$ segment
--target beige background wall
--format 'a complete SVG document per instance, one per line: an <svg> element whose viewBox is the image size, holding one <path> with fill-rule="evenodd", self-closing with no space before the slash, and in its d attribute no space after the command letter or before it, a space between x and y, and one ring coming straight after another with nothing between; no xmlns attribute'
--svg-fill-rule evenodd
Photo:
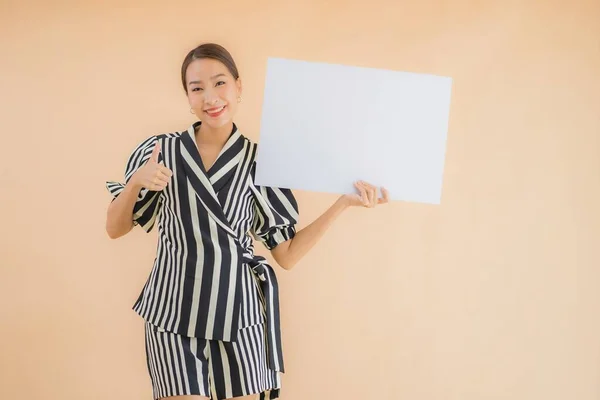
<svg viewBox="0 0 600 400"><path fill-rule="evenodd" d="M142 322L130 309L150 270L156 238L140 231L111 242L103 230L109 197L103 186L106 179L121 179L127 155L136 143L149 135L183 129L192 121L179 81L179 68L186 51L203 41L216 41L229 48L238 62L246 87L237 122L248 137L258 140L266 57L278 56L453 76L454 82L442 206L397 203L372 211L355 209L344 214L318 246L291 273L278 269L282 288L283 327L287 365L282 399L541 400L599 400L600 396L600 255L598 249L600 230L600 5L598 1L454 1L298 1L4 1L0 1L0 133L3 137L0 161L0 322L0 399L149 399L151 394L145 365ZM336 199L328 194L297 192L305 226Z"/></svg>

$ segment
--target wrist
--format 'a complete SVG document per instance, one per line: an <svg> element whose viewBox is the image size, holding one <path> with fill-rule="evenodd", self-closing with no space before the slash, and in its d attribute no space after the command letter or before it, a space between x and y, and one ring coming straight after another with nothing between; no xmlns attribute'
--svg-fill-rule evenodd
<svg viewBox="0 0 600 400"><path fill-rule="evenodd" d="M346 195L341 195L336 202L336 204L342 211L350 207L351 206L349 197Z"/></svg>
<svg viewBox="0 0 600 400"><path fill-rule="evenodd" d="M140 181L136 171L131 177L128 183L127 182L127 186L129 186L137 193L139 193L143 188L143 186Z"/></svg>

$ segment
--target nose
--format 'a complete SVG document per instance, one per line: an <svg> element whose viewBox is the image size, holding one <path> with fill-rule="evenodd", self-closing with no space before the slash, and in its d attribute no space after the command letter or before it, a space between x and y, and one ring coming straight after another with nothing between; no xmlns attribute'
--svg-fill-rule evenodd
<svg viewBox="0 0 600 400"><path fill-rule="evenodd" d="M204 102L210 105L215 104L217 103L219 99L215 91L208 89L207 88L204 92Z"/></svg>
<svg viewBox="0 0 600 400"><path fill-rule="evenodd" d="M216 104L218 100L216 96L212 96L214 97L205 97L205 98L204 102L209 105L211 105Z"/></svg>

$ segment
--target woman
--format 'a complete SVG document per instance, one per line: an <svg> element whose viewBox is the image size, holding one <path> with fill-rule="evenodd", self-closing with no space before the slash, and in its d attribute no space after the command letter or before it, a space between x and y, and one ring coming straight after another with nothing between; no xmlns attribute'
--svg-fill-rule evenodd
<svg viewBox="0 0 600 400"><path fill-rule="evenodd" d="M289 270L311 249L341 212L351 206L373 207L388 201L387 192L382 188L383 198L378 199L376 187L363 182L355 183L357 193L341 196L323 215L297 233L298 207L291 190L256 186L254 182L256 146L242 135L232 120L241 101L242 85L235 63L227 50L217 44L204 44L189 52L181 66L182 82L192 111L200 120L184 131L149 137L135 148L126 164L125 183L107 182L107 187L114 198L108 210L106 229L111 238L122 237L139 224L147 233L157 224L159 240L153 269L133 309L145 320L147 362L155 399L186 395L190 399L258 399L275 399L279 397L280 373L284 372L279 324L278 286L274 271L264 258L254 255L252 236L266 246L280 266Z"/></svg>

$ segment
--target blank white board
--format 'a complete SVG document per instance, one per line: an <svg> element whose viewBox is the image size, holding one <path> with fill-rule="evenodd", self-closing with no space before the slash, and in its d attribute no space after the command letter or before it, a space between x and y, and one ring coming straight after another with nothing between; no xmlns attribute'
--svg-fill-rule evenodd
<svg viewBox="0 0 600 400"><path fill-rule="evenodd" d="M452 82L452 78L434 75L277 58L268 58L257 160L256 181L257 185L339 194L355 192L353 182L363 180L388 189L391 200L436 204L440 204L446 146Z"/></svg>

